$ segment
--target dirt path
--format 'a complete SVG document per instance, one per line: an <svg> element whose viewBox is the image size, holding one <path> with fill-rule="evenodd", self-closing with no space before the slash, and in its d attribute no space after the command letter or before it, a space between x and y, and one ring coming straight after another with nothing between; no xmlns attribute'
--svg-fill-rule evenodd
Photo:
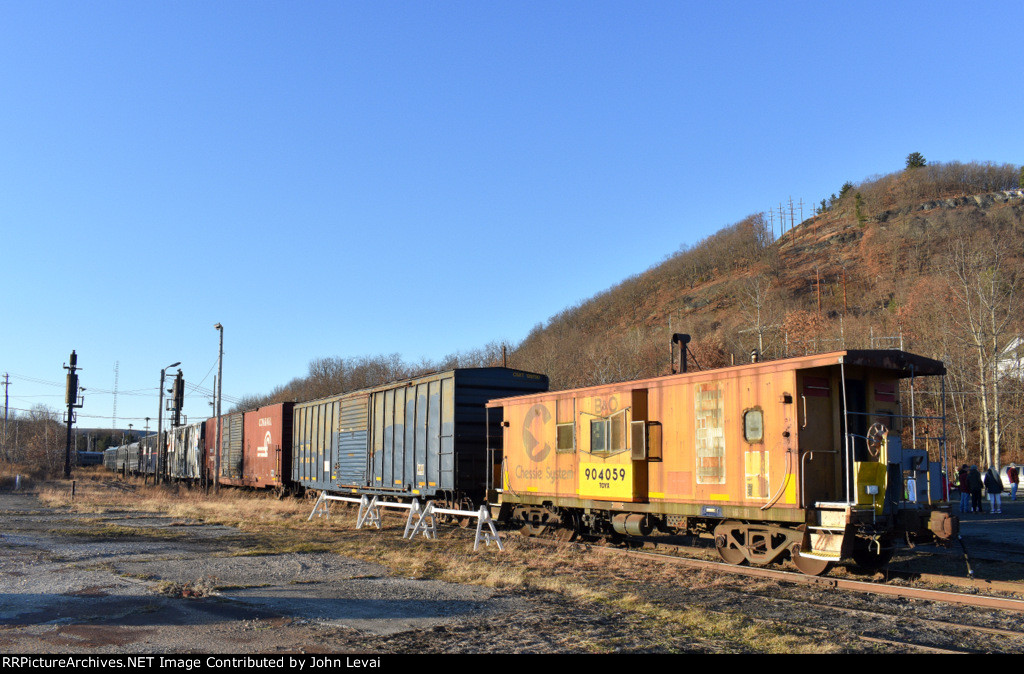
<svg viewBox="0 0 1024 674"><path fill-rule="evenodd" d="M530 610L530 599L502 595L488 588L393 577L381 566L328 553L244 554L245 535L230 527L202 525L158 517L134 517L130 514L83 515L45 507L29 495L0 494L0 631L5 653L158 652L270 653L364 650L376 637L386 649L386 639L399 633L423 633L490 616Z"/></svg>

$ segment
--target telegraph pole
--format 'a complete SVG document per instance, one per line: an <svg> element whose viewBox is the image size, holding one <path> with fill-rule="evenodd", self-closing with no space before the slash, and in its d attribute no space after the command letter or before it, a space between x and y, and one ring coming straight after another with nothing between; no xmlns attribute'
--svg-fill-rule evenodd
<svg viewBox="0 0 1024 674"><path fill-rule="evenodd" d="M77 355L74 349L70 356L70 365L65 365L64 369L68 370L66 386L67 421L67 428L64 479L71 479L71 456L72 428L74 421L74 409L83 407L84 401L79 403L78 396Z"/></svg>
<svg viewBox="0 0 1024 674"><path fill-rule="evenodd" d="M8 447L8 399L9 373L4 373L4 386L5 390L4 403L4 421L2 445L4 460L9 460Z"/></svg>
<svg viewBox="0 0 1024 674"><path fill-rule="evenodd" d="M216 403L216 415L217 419L216 432L215 476L214 477L214 492L219 494L219 480L221 468L222 436L222 419L221 415L222 381L223 341L223 326L218 322L214 327L219 333L218 375L216 381L217 394Z"/></svg>

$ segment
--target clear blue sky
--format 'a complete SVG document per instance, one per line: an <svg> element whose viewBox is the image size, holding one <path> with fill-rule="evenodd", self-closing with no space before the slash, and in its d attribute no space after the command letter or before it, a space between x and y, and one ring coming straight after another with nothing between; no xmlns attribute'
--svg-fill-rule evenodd
<svg viewBox="0 0 1024 674"><path fill-rule="evenodd" d="M0 274L3 309L0 325L0 374L11 373L11 408L62 407L64 362L77 349L86 399L79 426L110 425L115 363L119 363L118 425L156 416L159 369L180 360L187 380L211 389L217 352L216 321L225 325L225 396L260 394L303 374L312 358L400 353L406 360L435 359L502 339L518 342L536 324L752 213L802 199L807 208L851 182L901 169L908 152L919 151L930 161L1024 162L1021 2L351 2L347 1L57 2L0 0ZM195 420L210 415L206 398L190 393L185 410Z"/></svg>

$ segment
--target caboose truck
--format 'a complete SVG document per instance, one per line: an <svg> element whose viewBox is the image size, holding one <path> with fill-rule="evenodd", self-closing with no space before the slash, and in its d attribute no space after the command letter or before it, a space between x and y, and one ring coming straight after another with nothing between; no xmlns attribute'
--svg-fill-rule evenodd
<svg viewBox="0 0 1024 674"><path fill-rule="evenodd" d="M491 400L488 414L501 418L503 445L490 443L489 499L500 518L515 523L527 534L550 532L567 539L580 535L712 534L721 559L734 564L766 564L790 559L803 573L820 575L842 558L852 558L860 567L877 568L888 562L897 543L947 542L957 537L958 523L943 492L941 472L945 449L944 409L926 416L915 413L914 386L917 377L934 377L944 382L942 362L896 350L849 350L586 388ZM900 380L910 380L906 395L901 399Z"/></svg>

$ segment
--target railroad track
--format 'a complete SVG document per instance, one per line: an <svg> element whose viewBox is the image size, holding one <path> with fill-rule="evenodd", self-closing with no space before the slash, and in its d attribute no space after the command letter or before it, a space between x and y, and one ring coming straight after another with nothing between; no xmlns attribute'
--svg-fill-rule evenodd
<svg viewBox="0 0 1024 674"><path fill-rule="evenodd" d="M816 601L814 606L825 612L842 613L852 621L869 626L883 623L888 620L898 620L906 624L906 630L911 637L899 640L861 633L856 635L859 639L871 643L878 643L928 652L955 654L990 652L994 648L1004 647L1009 639L1024 650L1024 630L963 623L914 615L898 615L884 611L846 606L833 602ZM808 609L808 600L768 596L757 592L759 600L777 605L780 611L794 610L804 617ZM953 640L959 644L972 644L972 647L960 646L954 648L927 642L922 635L941 634L944 641ZM805 619L797 623L782 619L773 619L773 621L808 628ZM809 627L814 630L829 633L832 629ZM751 593L745 590L744 595L749 598Z"/></svg>
<svg viewBox="0 0 1024 674"><path fill-rule="evenodd" d="M642 548L622 548L596 542L588 542L583 544L610 554L645 556L694 569L705 569L723 573L768 579L789 583L873 594L884 595L1024 613L1024 600L984 594L971 594L825 576L809 576L804 574L765 567L741 566L681 556L688 547L662 543L644 543ZM973 580L968 581L976 591L982 589L1024 594L1024 584ZM928 575L927 580L934 583L964 584L966 580L951 577ZM560 541L542 538L530 539L546 545L561 545L566 543Z"/></svg>
<svg viewBox="0 0 1024 674"><path fill-rule="evenodd" d="M693 547L657 544L657 550L615 547L604 543L582 543L601 553L646 558L691 569L775 581L779 584L733 587L720 585L695 591L691 588L680 590L678 597L659 595L659 601L699 602L703 611L721 615L740 615L752 621L784 626L788 630L835 635L840 632L865 643L900 652L923 652L940 654L959 654L1024 651L1024 601L1011 598L927 589L886 583L811 576L775 569L739 566L679 556L684 551L692 553ZM542 545L566 544L556 540L531 538ZM1005 583L1018 592L1024 592L1024 585ZM874 599L878 594L886 599Z"/></svg>

